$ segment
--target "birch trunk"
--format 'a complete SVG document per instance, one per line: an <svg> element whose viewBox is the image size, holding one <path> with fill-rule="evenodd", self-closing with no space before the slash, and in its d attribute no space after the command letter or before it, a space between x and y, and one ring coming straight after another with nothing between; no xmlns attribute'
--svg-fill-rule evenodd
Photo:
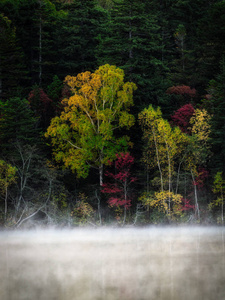
<svg viewBox="0 0 225 300"><path fill-rule="evenodd" d="M199 220L200 218L200 214L198 202L197 191L197 187L196 187L194 175L192 170L191 168L191 172L194 189L195 201L195 213L197 216Z"/></svg>

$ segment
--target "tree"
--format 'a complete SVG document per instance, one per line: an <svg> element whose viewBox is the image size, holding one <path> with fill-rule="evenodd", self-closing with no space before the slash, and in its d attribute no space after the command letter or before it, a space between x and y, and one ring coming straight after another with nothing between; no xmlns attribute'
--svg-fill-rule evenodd
<svg viewBox="0 0 225 300"><path fill-rule="evenodd" d="M190 136L184 133L177 127L172 128L168 122L162 118L162 114L159 108L155 110L151 105L149 108L144 110L139 114L139 118L143 131L143 137L147 146L144 151L143 160L145 163L149 164L150 169L154 170L156 166L158 167L161 192L168 192L168 210L170 210L170 196L174 190L177 195L181 171L183 169L184 172L188 171L191 176L192 182L194 189L195 207L195 211L198 218L200 217L198 202L196 180L198 173L197 171L198 167L205 164L209 153L208 145L209 129L209 116L205 110L196 109L190 121L192 128L192 135ZM157 182L157 176L154 181Z"/></svg>
<svg viewBox="0 0 225 300"><path fill-rule="evenodd" d="M190 120L192 137L193 137L194 141L194 143L196 162L201 165L205 165L209 156L210 152L210 148L209 139L211 130L211 126L210 122L211 118L210 114L204 109L195 109L193 115Z"/></svg>
<svg viewBox="0 0 225 300"><path fill-rule="evenodd" d="M139 121L142 127L143 133L143 138L146 143L146 147L144 152L143 161L150 166L149 168L153 169L157 167L159 172L160 178L160 182L161 192L165 191L165 184L168 183L168 188L169 194L172 190L172 176L176 162L177 158L184 150L187 143L187 136L181 132L181 130L177 127L172 128L168 121L167 121L162 118L162 114L160 108L154 109L150 104L149 108L143 110L139 115Z"/></svg>
<svg viewBox="0 0 225 300"><path fill-rule="evenodd" d="M62 101L64 109L60 116L53 118L45 136L51 138L51 143L53 147L53 155L56 161L61 162L68 168L77 172L78 177L87 177L90 167L98 168L99 173L100 186L103 182L103 166L108 164L110 159L112 161L117 153L128 147L129 143L129 137L118 135L120 129L125 128L129 129L134 123L134 117L129 113L129 109L133 104L133 92L136 88L135 84L128 82L124 83L124 73L121 69L108 65L104 65L93 73L88 71L77 75L76 77L67 76L65 80L71 90L72 96Z"/></svg>
<svg viewBox="0 0 225 300"><path fill-rule="evenodd" d="M4 216L6 221L7 210L7 206L8 206L7 202L8 198L8 187L16 181L16 173L17 169L9 164L2 160L0 160L0 195L1 193L4 197L4 207L5 205L4 212Z"/></svg>
<svg viewBox="0 0 225 300"><path fill-rule="evenodd" d="M134 157L128 153L121 153L116 155L115 168L115 173L110 172L106 172L105 175L110 181L105 183L101 186L103 187L102 192L111 195L108 201L110 207L116 207L119 211L121 207L125 210L124 211L123 226L126 221L126 215L127 209L129 209L131 205L131 201L132 197L130 187L131 184L135 182L138 178L131 176L131 168L134 162Z"/></svg>
<svg viewBox="0 0 225 300"><path fill-rule="evenodd" d="M19 140L23 145L37 143L38 137L38 132L35 126L37 120L36 120L27 100L25 99L20 99L19 97L15 97L7 100L6 102L0 101L0 109L1 113L0 118L0 138L1 144L0 149L1 155L9 157L12 152L14 151L14 147L11 146L15 145Z"/></svg>
<svg viewBox="0 0 225 300"><path fill-rule="evenodd" d="M193 81L193 71L195 64L194 65L194 60L193 51L187 50L186 43L185 44L186 36L186 29L184 25L183 24L179 24L175 31L174 36L176 48L177 56L171 63L171 71L170 75L173 82L180 84L193 84L192 79Z"/></svg>
<svg viewBox="0 0 225 300"><path fill-rule="evenodd" d="M209 204L209 208L210 210L216 207L217 206L221 206L221 220L222 226L224 223L224 207L225 189L225 180L223 179L222 172L217 172L214 178L213 187L213 193L217 194L218 195L217 199L213 201Z"/></svg>
<svg viewBox="0 0 225 300"><path fill-rule="evenodd" d="M112 0L97 0L98 5L107 10L109 10L113 7L114 3L114 1Z"/></svg>
<svg viewBox="0 0 225 300"><path fill-rule="evenodd" d="M194 190L195 206L195 212L199 220L200 216L200 213L198 201L197 189L198 183L197 185L197 180L200 175L200 171L199 167L206 166L207 164L210 153L209 136L211 130L210 121L211 117L205 109L196 109L193 115L190 120L191 128L191 134L187 148L187 155L185 160L187 169L191 171L192 182ZM198 171L199 168L199 173Z"/></svg>
<svg viewBox="0 0 225 300"><path fill-rule="evenodd" d="M113 6L108 19L108 31L102 37L100 42L99 61L101 63L109 63L114 64L122 68L125 72L127 78L138 86L136 97L139 106L145 106L146 102L150 101L157 104L165 94L165 70L161 58L161 40L159 27L155 16L152 11L152 5L146 0L125 0L120 2L116 1Z"/></svg>
<svg viewBox="0 0 225 300"><path fill-rule="evenodd" d="M21 82L21 78L25 78L25 73L23 67L23 61L22 63L23 56L16 37L16 28L12 25L12 21L7 17L4 14L0 13L0 100L11 96L15 94L15 90L18 88L18 84Z"/></svg>
<svg viewBox="0 0 225 300"><path fill-rule="evenodd" d="M220 63L221 69L215 80L210 80L208 90L209 96L209 100L207 108L210 112L212 116L210 123L211 127L210 140L212 147L212 151L213 155L211 161L212 165L211 165L214 170L215 168L215 173L218 171L225 171L225 100L224 102L225 96L225 62L224 57Z"/></svg>
<svg viewBox="0 0 225 300"><path fill-rule="evenodd" d="M171 117L172 121L172 123L180 128L182 132L191 134L190 133L191 127L190 120L193 115L195 111L193 106L191 105L193 104L186 104L184 105L176 111L174 113Z"/></svg>
<svg viewBox="0 0 225 300"><path fill-rule="evenodd" d="M40 89L37 85L35 85L32 90L29 94L28 96L28 100L33 111L34 111L35 115L39 120L39 125L42 129L47 130L45 129L49 126L51 117L53 117L53 111L52 102L53 102L44 91L41 87Z"/></svg>
<svg viewBox="0 0 225 300"><path fill-rule="evenodd" d="M220 67L220 63L223 58L225 50L225 42L224 38L225 34L224 22L225 12L225 5L224 1L211 0L213 1L204 2L203 7L207 8L204 13L201 19L200 18L198 23L197 37L198 41L195 47L199 57L198 64L198 73L199 78L203 78L204 82L205 88L207 88L208 82L217 76Z"/></svg>
<svg viewBox="0 0 225 300"><path fill-rule="evenodd" d="M64 13L57 20L54 33L53 31L53 47L57 50L56 57L57 63L53 68L56 74L59 74L64 77L69 74L75 76L79 73L88 70L92 72L98 67L96 55L96 51L98 43L99 25L104 17L103 10L95 6L95 0L74 0L65 2L62 7Z"/></svg>
<svg viewBox="0 0 225 300"><path fill-rule="evenodd" d="M179 109L181 105L182 106L183 106L187 104L193 104L195 101L197 93L196 89L189 86L183 85L179 85L177 86L173 86L168 88L166 92L170 99L170 106L172 106L172 109Z"/></svg>
<svg viewBox="0 0 225 300"><path fill-rule="evenodd" d="M182 215L182 195L178 194L174 194L173 192L166 191L163 191L159 192L155 192L154 195L149 196L143 195L140 199L140 200L148 209L155 210L155 209L159 212L161 212L167 216L168 221L174 221L179 217Z"/></svg>
<svg viewBox="0 0 225 300"><path fill-rule="evenodd" d="M54 4L49 0L25 0L21 1L17 0L3 0L0 4L0 9L11 21L16 30L16 36L19 45L23 51L24 56L23 61L26 68L26 80L22 83L27 89L27 84L32 85L37 84L41 86L44 83L49 79L49 71L52 70L52 65L56 64L56 53L57 46L53 45L53 35L60 13L57 12ZM55 46L54 52L53 50L54 46Z"/></svg>

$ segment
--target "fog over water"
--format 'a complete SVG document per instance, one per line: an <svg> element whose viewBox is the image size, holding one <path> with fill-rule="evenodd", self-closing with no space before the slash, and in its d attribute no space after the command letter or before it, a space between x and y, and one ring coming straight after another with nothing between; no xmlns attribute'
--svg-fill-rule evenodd
<svg viewBox="0 0 225 300"><path fill-rule="evenodd" d="M47 230L19 231L0 231L0 300L128 300L208 300L225 300L225 229L221 227L179 227L163 228L145 227L147 228L99 229Z"/></svg>

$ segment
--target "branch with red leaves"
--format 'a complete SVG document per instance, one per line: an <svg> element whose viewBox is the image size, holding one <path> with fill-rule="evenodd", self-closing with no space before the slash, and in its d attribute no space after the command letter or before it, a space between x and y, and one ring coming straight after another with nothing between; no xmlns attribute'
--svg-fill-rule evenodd
<svg viewBox="0 0 225 300"><path fill-rule="evenodd" d="M117 158L115 162L115 173L110 172L106 172L104 176L108 177L111 182L103 183L102 193L106 193L112 196L108 199L108 204L111 206L121 206L125 208L129 208L131 205L131 198L129 192L129 185L137 180L137 178L132 176L131 175L131 168L134 162L134 158L128 153L121 153L116 155Z"/></svg>

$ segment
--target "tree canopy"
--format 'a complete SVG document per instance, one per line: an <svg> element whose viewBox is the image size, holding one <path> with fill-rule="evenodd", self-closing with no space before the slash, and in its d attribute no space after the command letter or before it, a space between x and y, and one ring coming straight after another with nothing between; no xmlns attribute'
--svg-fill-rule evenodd
<svg viewBox="0 0 225 300"><path fill-rule="evenodd" d="M75 77L71 76L67 76L65 80L71 91L71 97L62 100L62 104L64 105L64 109L59 117L53 118L45 136L50 137L53 148L54 157L58 162L62 161L65 166L77 172L78 177L87 177L90 167L98 168L100 176L100 185L102 185L103 165L107 165L109 160L115 159L116 153L129 146L129 138L125 135L121 135L120 129L125 128L129 129L134 123L134 116L129 113L129 109L133 104L133 92L136 88L135 84L128 82L124 82L124 73L121 69L108 65L104 65L93 73L89 72L80 73Z"/></svg>

